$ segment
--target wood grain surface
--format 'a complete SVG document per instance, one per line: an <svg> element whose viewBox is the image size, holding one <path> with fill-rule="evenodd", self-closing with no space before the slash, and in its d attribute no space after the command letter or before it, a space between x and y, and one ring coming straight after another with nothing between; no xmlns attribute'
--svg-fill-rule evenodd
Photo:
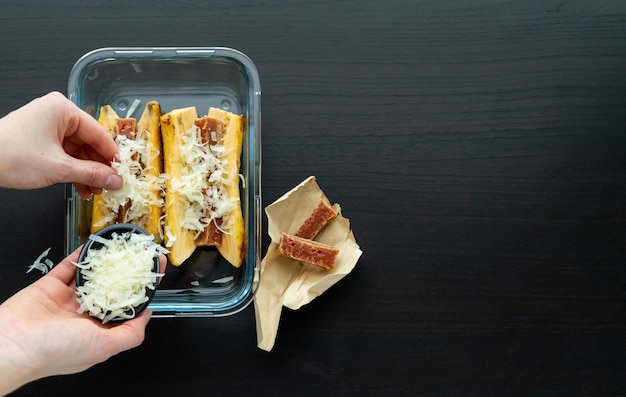
<svg viewBox="0 0 626 397"><path fill-rule="evenodd" d="M101 2L4 0L0 8L0 115L51 90L65 91L73 63L88 50L111 46L229 46L247 53L259 69L262 88L262 190L264 207L311 174L332 201L340 203L364 252L354 272L309 305L295 312L284 311L275 349L269 354L257 349L252 307L230 318L152 319L143 345L80 374L44 379L23 387L16 395L108 395L119 388L122 395L171 395L538 396L602 396L626 394L626 3L619 1L390 0L340 1L116 1ZM48 246L56 262L63 257L65 204L62 185L35 191L0 190L0 301L37 278L24 270Z"/></svg>

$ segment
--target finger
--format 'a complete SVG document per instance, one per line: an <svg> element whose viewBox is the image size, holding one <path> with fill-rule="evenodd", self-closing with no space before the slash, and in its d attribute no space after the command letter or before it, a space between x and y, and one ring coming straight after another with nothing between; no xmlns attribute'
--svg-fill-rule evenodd
<svg viewBox="0 0 626 397"><path fill-rule="evenodd" d="M150 309L146 309L138 316L119 325L110 328L108 332L111 338L111 344L112 354L116 354L123 351L131 349L140 345L143 341L145 337L145 328L150 319L152 313Z"/></svg>
<svg viewBox="0 0 626 397"><path fill-rule="evenodd" d="M81 147L70 140L66 140L63 145L66 153L76 158L83 160L95 160L99 162L105 163L104 159L101 159L99 154L95 152L88 147ZM74 183L74 186L78 194L85 199L90 199L94 195L102 193L102 188L87 185L79 183Z"/></svg>
<svg viewBox="0 0 626 397"><path fill-rule="evenodd" d="M82 245L51 269L47 276L56 278L65 284L68 285L73 282L76 272L76 268L73 262L77 262Z"/></svg>
<svg viewBox="0 0 626 397"><path fill-rule="evenodd" d="M98 193L93 193L92 188L83 184L73 183L75 184L73 184L77 193L84 199L89 200L93 195L94 194L100 194Z"/></svg>
<svg viewBox="0 0 626 397"><path fill-rule="evenodd" d="M57 112L62 112L64 117L57 117L58 122L57 131L59 135L59 142L63 142L69 139L73 140L78 146L90 146L96 149L102 158L110 160L118 153L118 149L109 133L89 114L81 109L62 94L57 92L53 92L38 100L46 104Z"/></svg>
<svg viewBox="0 0 626 397"><path fill-rule="evenodd" d="M104 189L100 188L89 186L82 184L75 183L73 184L74 186L76 191L83 199L88 200L89 200L95 195L101 194L103 190Z"/></svg>
<svg viewBox="0 0 626 397"><path fill-rule="evenodd" d="M63 148L66 153L73 157L86 160L94 160L107 165L110 165L112 159L104 159L98 151L86 145L79 141L75 142L72 138L70 138L63 141Z"/></svg>
<svg viewBox="0 0 626 397"><path fill-rule="evenodd" d="M111 159L107 159L103 158L97 150L89 146L84 147L84 151L86 155L86 159L94 160L102 163L107 165L111 165Z"/></svg>
<svg viewBox="0 0 626 397"><path fill-rule="evenodd" d="M70 119L68 123L68 131L65 137L72 137L74 142L78 141L92 148L104 159L111 160L118 152L118 148L110 134L91 116L74 105L70 110Z"/></svg>
<svg viewBox="0 0 626 397"><path fill-rule="evenodd" d="M74 142L70 139L68 139L63 141L62 146L64 151L68 154L73 157L80 158L84 155L82 155L83 150L81 145Z"/></svg>
<svg viewBox="0 0 626 397"><path fill-rule="evenodd" d="M68 156L64 160L65 165L61 168L63 173L60 177L58 182L71 182L97 188L102 188L112 190L116 190L122 188L123 180L111 167L96 161L90 160L82 160Z"/></svg>
<svg viewBox="0 0 626 397"><path fill-rule="evenodd" d="M159 256L160 265L159 268L159 273L161 274L165 274L166 269L167 265L167 259L165 255L161 254ZM159 284L162 278L162 277L159 277L158 280Z"/></svg>
<svg viewBox="0 0 626 397"><path fill-rule="evenodd" d="M91 195L94 195L101 194L103 190L102 188L93 187L89 187L89 188Z"/></svg>

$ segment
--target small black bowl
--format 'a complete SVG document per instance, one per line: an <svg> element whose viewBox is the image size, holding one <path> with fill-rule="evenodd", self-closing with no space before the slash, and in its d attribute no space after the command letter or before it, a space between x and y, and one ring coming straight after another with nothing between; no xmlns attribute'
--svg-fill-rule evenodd
<svg viewBox="0 0 626 397"><path fill-rule="evenodd" d="M130 224L114 224L101 229L93 234L106 239L111 239L113 233L116 233L120 235L131 232L136 234L149 235L147 231L138 226ZM100 249L103 245L102 243L89 239L85 243L79 255L78 264L84 261L90 249ZM146 294L148 300L135 308L135 317L148 307L153 298L156 291L157 280L154 286L154 289L146 288ZM82 274L82 269L77 267L76 272L76 286L78 287L83 285L85 281ZM154 258L153 270L156 274L160 272L160 259L157 251ZM128 319L120 317L115 317L108 321L111 322L120 322L128 320ZM127 314L132 316L132 311L127 312Z"/></svg>

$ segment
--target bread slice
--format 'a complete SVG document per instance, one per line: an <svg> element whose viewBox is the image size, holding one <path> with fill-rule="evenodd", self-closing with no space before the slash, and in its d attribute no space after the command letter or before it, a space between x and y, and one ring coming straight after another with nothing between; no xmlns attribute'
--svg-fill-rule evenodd
<svg viewBox="0 0 626 397"><path fill-rule="evenodd" d="M332 207L328 201L322 200L307 219L303 223L299 228L295 234L295 236L307 239L314 239L317 234L323 229L326 224L337 216L337 212Z"/></svg>
<svg viewBox="0 0 626 397"><path fill-rule="evenodd" d="M282 232L280 241L278 247L278 253L296 260L319 266L329 270L334 268L336 258L339 252L337 248L312 240L290 235Z"/></svg>

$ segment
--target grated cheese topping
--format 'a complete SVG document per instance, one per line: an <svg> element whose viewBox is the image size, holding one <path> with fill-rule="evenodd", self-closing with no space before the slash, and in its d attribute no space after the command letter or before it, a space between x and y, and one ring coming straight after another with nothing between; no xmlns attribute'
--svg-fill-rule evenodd
<svg viewBox="0 0 626 397"><path fill-rule="evenodd" d="M164 202L163 195L163 188L165 179L164 175L156 176L148 172L154 167L149 166L155 157L159 155L159 151L155 149L149 138L151 132L144 130L145 134L137 134L136 139L129 139L121 133L114 139L119 148L119 157L111 163L112 167L124 180L122 188L118 190L103 190L103 206L108 209L107 215L94 226L103 226L115 221L119 208L130 203L126 216L122 223L132 223L145 228L147 219L151 206L162 207Z"/></svg>
<svg viewBox="0 0 626 397"><path fill-rule="evenodd" d="M125 233L112 233L111 238L107 239L94 235L90 236L92 241L102 244L101 248L89 250L84 260L75 264L80 270L83 277L84 283L76 289L77 299L80 304L79 313L87 312L92 316L99 318L104 324L114 318L132 319L136 314L135 308L149 300L146 294L146 288L155 290L158 278L164 275L153 271L155 255L168 252L159 245L155 243L152 236L127 232Z"/></svg>
<svg viewBox="0 0 626 397"><path fill-rule="evenodd" d="M27 272L25 273L29 273L33 270L38 270L42 273L45 274L54 267L54 263L47 257L51 249L51 247L42 252L28 268Z"/></svg>
<svg viewBox="0 0 626 397"><path fill-rule="evenodd" d="M200 127L195 126L186 131L182 138L182 146L179 151L185 154L185 162L182 166L179 178L171 178L172 189L178 192L182 200L186 202L186 211L181 222L183 227L196 232L195 239L214 220L221 218L221 225L216 224L221 232L227 234L231 226L232 221L230 215L237 204L229 198L226 189L231 182L229 176L229 165L226 157L228 150L223 144L211 145L202 143Z"/></svg>

